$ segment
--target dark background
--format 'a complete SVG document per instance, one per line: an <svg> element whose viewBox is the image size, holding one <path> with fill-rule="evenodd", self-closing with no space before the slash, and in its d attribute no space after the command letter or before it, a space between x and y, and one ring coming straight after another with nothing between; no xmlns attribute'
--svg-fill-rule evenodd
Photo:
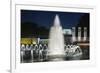
<svg viewBox="0 0 100 73"><path fill-rule="evenodd" d="M41 11L25 10L21 10L21 37L33 37L33 36L35 37L48 38L49 31L51 26L53 25L54 19L56 14L58 14L60 19L61 25L63 29L71 29L71 27L82 27L82 33L83 31L83 27L87 27L88 29L88 38L89 36L89 17L90 17L89 13L85 13L73 12L63 12L47 11ZM77 32L76 35L77 37ZM83 34L82 35L83 37Z"/></svg>

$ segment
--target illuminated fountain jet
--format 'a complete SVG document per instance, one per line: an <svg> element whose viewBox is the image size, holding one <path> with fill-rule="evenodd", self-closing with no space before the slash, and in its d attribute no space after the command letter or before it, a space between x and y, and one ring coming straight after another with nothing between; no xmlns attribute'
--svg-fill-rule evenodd
<svg viewBox="0 0 100 73"><path fill-rule="evenodd" d="M25 61L24 60L24 58L23 58L25 54L25 45L23 43L21 46L21 62Z"/></svg>
<svg viewBox="0 0 100 73"><path fill-rule="evenodd" d="M58 15L56 15L54 21L54 23L50 30L49 37L49 41L48 48L49 46L48 54L49 60L54 60L52 61L59 60L63 60L64 56L65 56L64 47L64 38L62 28L60 24L60 20Z"/></svg>

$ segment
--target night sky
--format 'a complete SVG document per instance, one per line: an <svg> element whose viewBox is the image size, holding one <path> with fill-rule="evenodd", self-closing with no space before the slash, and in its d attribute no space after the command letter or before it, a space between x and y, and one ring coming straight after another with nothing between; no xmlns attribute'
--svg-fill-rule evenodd
<svg viewBox="0 0 100 73"><path fill-rule="evenodd" d="M50 28L51 25L52 27L54 19L56 14L58 14L60 19L61 24L63 28L71 28L72 26L76 26L79 22L81 17L85 14L87 13L82 13L68 12L57 12L53 11L55 12L51 11L41 11L27 10L21 10L21 20L22 24L24 22L32 22L38 24L38 26L43 26L47 28Z"/></svg>

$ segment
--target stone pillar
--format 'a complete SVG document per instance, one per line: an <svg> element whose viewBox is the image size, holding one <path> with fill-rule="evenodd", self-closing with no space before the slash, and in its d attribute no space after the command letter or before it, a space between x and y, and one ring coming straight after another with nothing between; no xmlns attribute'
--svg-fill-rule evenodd
<svg viewBox="0 0 100 73"><path fill-rule="evenodd" d="M81 27L78 27L78 41L81 41Z"/></svg>
<svg viewBox="0 0 100 73"><path fill-rule="evenodd" d="M76 38L75 33L76 35L75 31L76 31L74 26L73 28L72 26L72 42L75 42L76 40Z"/></svg>
<svg viewBox="0 0 100 73"><path fill-rule="evenodd" d="M87 29L88 28L84 27L84 34L83 41L86 41L87 39Z"/></svg>

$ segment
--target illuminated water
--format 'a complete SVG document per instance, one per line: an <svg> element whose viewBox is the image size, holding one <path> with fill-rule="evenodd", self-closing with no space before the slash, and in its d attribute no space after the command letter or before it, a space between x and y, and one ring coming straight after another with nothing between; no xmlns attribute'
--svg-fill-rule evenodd
<svg viewBox="0 0 100 73"><path fill-rule="evenodd" d="M50 30L49 38L49 42L48 47L49 47L48 54L50 60L62 60L65 55L64 48L64 40L62 28L60 24L60 20L58 15L56 15L54 21L54 23Z"/></svg>

